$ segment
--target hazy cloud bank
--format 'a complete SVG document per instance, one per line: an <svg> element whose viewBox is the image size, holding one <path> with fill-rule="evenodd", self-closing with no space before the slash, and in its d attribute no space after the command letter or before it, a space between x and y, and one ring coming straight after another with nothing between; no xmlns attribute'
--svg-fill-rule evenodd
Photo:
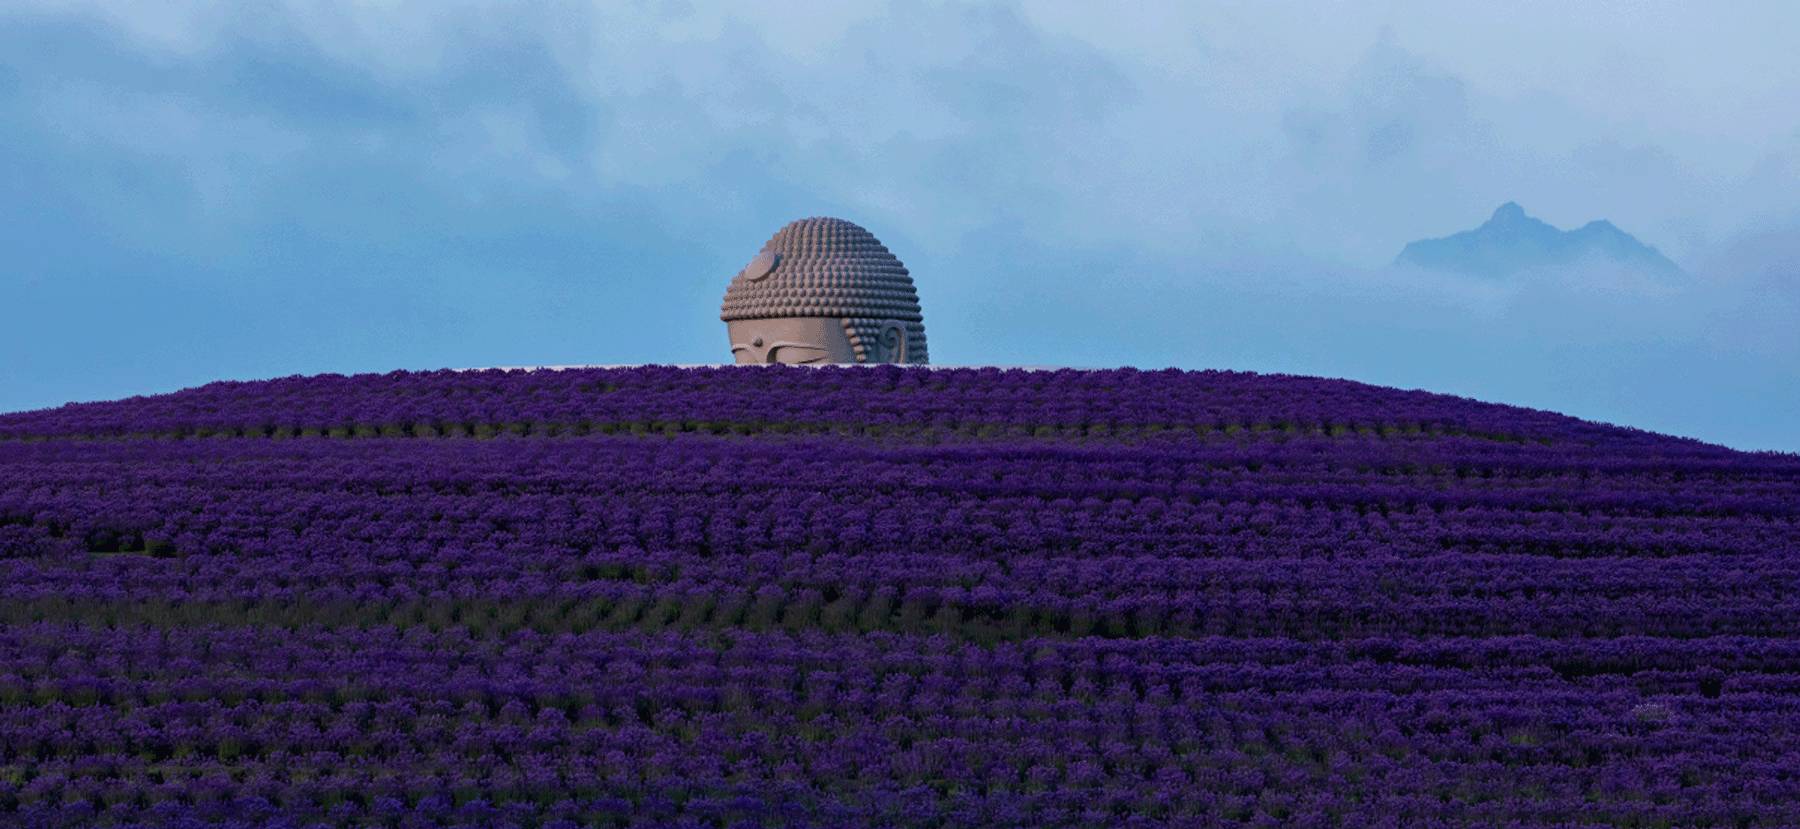
<svg viewBox="0 0 1800 829"><path fill-rule="evenodd" d="M0 283L13 297L0 338L0 410L171 388L215 378L447 365L722 360L716 308L723 281L786 219L835 213L867 224L915 270L940 361L1218 367L1330 374L1516 402L1752 447L1800 448L1800 345L1792 263L1800 249L1800 113L1800 71L1773 32L1794 30L1791 6L1744 7L1726 22L1672 7L1621 30L1616 17L1546 5L1470 11L1459 21L1433 6L1398 5L1382 13L1172 6L1098 15L1089 6L896 3L858 6L441 9L437 4L172 8L114 4L0 11L0 241L12 262ZM1675 257L1694 282L1659 292L1607 272L1542 272L1499 284L1382 268L1404 242L1472 227L1508 199L1563 227L1605 217Z"/></svg>

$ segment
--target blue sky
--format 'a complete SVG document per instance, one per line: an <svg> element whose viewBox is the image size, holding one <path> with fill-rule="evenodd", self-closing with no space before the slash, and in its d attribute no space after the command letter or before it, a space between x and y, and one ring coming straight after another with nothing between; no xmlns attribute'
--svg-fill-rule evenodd
<svg viewBox="0 0 1800 829"><path fill-rule="evenodd" d="M461 6L444 4L20 4L0 10L0 411L166 391L217 379L480 365L727 361L717 306L726 280L788 219L838 214L873 230L915 272L936 363L1219 368L1329 375L1538 407L1753 449L1800 449L1800 61L1790 53L1800 7L1790 3L1676 4L1132 4L1123 13L1086 3ZM1387 268L1405 242L1473 227L1508 199L1561 228L1605 217L1675 259L1692 279L1657 285L1577 270L1488 280Z"/></svg>

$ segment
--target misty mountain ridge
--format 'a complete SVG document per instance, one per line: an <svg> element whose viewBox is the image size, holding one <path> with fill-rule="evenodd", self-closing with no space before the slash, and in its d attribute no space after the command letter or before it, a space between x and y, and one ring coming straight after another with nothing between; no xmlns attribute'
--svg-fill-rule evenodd
<svg viewBox="0 0 1800 829"><path fill-rule="evenodd" d="M1499 278L1529 270L1581 265L1619 268L1659 276L1683 275L1682 269L1658 251L1605 220L1596 220L1567 232L1528 215L1515 201L1501 204L1486 222L1474 229L1439 238L1409 242L1395 260L1395 264L1494 278Z"/></svg>

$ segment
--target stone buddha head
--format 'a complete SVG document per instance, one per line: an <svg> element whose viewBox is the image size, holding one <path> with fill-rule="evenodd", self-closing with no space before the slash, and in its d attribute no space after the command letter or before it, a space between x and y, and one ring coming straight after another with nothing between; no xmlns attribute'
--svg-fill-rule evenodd
<svg viewBox="0 0 1800 829"><path fill-rule="evenodd" d="M925 336L916 288L905 266L864 228L843 219L816 217L794 221L780 229L730 282L722 303L721 318L727 325L732 352L737 364L928 363Z"/></svg>

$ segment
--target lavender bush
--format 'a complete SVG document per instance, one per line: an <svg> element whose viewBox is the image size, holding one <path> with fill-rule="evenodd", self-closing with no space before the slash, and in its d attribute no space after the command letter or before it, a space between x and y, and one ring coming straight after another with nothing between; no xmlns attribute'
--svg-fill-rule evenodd
<svg viewBox="0 0 1800 829"><path fill-rule="evenodd" d="M1538 412L1338 381L1228 373L642 367L629 369L328 376L212 385L175 394L0 416L0 822L28 825L360 826L1800 826L1800 457L1730 450Z"/></svg>

